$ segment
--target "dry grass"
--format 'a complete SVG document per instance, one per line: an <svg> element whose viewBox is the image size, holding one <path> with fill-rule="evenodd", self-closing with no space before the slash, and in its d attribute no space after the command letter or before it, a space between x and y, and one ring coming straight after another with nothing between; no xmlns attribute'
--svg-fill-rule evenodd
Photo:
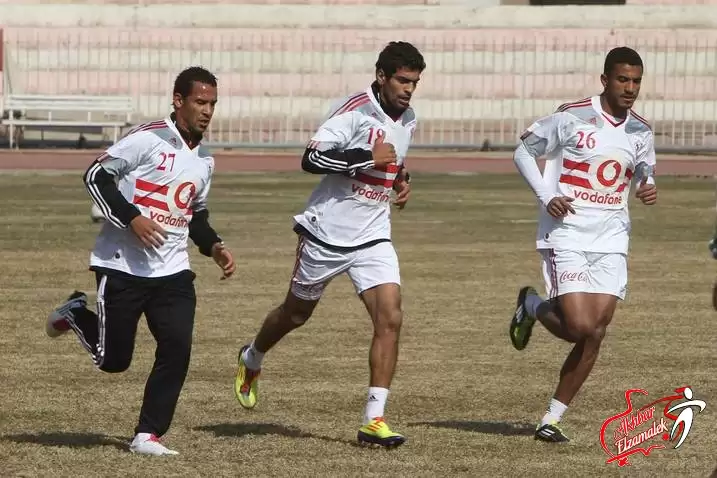
<svg viewBox="0 0 717 478"><path fill-rule="evenodd" d="M182 453L177 458L132 457L125 450L137 417L144 382L153 358L154 346L145 324L140 327L133 365L125 374L108 375L97 372L72 335L53 341L43 334L45 314L75 287L92 290L94 278L85 269L97 226L89 223L87 198L78 175L0 175L0 198L4 209L0 233L0 320L6 332L0 337L0 467L2 476L362 476L366 475L405 476L706 476L715 467L717 394L714 313L709 304L715 269L706 249L714 218L714 184L708 179L661 179L661 205L654 209L633 206L634 227L628 300L620 306L594 373L565 416L564 426L573 441L565 447L534 442L531 433L555 387L558 371L569 348L538 326L526 352L512 349L506 331L517 288L530 281L541 287L537 252L533 251L534 209L531 197L517 176L415 176L415 197L407 209L394 215L394 235L402 264L406 317L398 371L387 411L391 424L410 439L402 449L388 452L353 446L365 399L370 322L346 278L333 282L310 324L291 335L266 357L260 406L251 413L240 408L231 394L237 348L254 335L264 315L284 295L296 245L289 217L302 206L315 178L298 175L223 175L216 178L212 197L213 221L238 256L241 271L234 280L220 282L214 264L193 252L199 298L192 365L166 444ZM659 450L649 457L635 456L629 469L607 464L597 439L602 420L622 410L624 389L643 386L653 398L684 384L690 384L709 406L697 419L686 443L678 450Z"/></svg>

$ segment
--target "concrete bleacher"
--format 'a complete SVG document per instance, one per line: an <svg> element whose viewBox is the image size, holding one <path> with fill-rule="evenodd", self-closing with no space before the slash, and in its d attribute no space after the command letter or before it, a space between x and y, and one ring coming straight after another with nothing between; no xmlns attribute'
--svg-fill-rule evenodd
<svg viewBox="0 0 717 478"><path fill-rule="evenodd" d="M375 6L358 0L292 0L283 6L271 0L214 0L217 10L211 16L222 28L211 28L212 21L184 2L114 0L110 2L56 2L41 6L25 0L25 7L36 8L37 15L11 16L21 2L0 1L0 18L4 19L5 54L10 84L4 86L16 93L126 95L135 97L139 120L167 113L172 82L179 69L191 64L202 64L218 74L221 98L216 112L216 140L304 142L332 98L366 87L372 79L377 52L387 42L398 38L414 42L424 52L428 66L414 101L421 124L417 140L424 142L512 142L516 133L536 117L549 112L561 103L599 92L599 77L605 52L615 45L627 44L640 50L647 66L639 112L668 132L677 123L677 131L713 124L717 118L717 15L711 17L704 6L689 6L686 2L659 8L646 5L631 7L508 7L491 0L472 2L470 6L431 7L445 1L389 0ZM377 28L374 21L395 23L391 29Z"/></svg>

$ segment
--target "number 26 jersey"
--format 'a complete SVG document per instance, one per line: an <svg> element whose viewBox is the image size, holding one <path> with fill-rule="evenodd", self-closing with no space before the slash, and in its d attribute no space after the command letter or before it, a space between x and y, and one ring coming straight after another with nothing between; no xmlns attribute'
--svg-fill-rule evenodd
<svg viewBox="0 0 717 478"><path fill-rule="evenodd" d="M528 128L521 138L524 142L545 155L546 161L543 173L544 180L555 195L573 198L571 205L575 211L562 218L553 218L541 207L536 243L538 249L574 250L609 253L627 253L629 246L630 221L628 203L632 183L637 171L654 171L655 163L654 138L651 128L643 118L630 111L625 119L616 119L603 111L599 95L576 102L563 105L553 114L538 120Z"/></svg>

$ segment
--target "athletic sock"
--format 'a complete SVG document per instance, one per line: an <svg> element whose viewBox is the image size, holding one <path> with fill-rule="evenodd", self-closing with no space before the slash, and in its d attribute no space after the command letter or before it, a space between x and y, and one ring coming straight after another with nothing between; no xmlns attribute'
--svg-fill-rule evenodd
<svg viewBox="0 0 717 478"><path fill-rule="evenodd" d="M563 414L567 410L568 406L562 403L554 398L551 398L548 409L541 422L541 426L548 424L551 424L555 422L560 422Z"/></svg>
<svg viewBox="0 0 717 478"><path fill-rule="evenodd" d="M368 423L375 418L384 416L384 410L387 399L389 393L389 389L378 387L369 387L367 400L364 417L364 425Z"/></svg>

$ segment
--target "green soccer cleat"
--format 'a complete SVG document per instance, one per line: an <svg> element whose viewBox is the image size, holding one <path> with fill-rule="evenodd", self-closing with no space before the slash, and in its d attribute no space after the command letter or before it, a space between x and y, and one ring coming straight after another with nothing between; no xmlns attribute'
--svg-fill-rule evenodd
<svg viewBox="0 0 717 478"><path fill-rule="evenodd" d="M249 346L245 346L240 349L238 360L238 370L235 378L234 389L236 399L239 401L240 405L246 409L253 409L257 403L258 395L258 380L261 370L252 370L247 367L243 359L243 353Z"/></svg>
<svg viewBox="0 0 717 478"><path fill-rule="evenodd" d="M510 338L514 347L518 350L523 350L527 345L530 339L532 333L532 329L536 319L528 314L525 305L526 298L530 295L538 295L537 291L532 286L526 286L521 289L517 299L515 311L511 320L509 332Z"/></svg>

